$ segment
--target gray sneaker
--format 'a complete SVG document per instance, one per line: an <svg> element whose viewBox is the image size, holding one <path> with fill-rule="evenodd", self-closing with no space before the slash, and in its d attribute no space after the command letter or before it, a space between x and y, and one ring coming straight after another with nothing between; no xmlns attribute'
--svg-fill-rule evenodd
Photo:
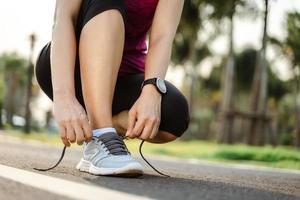
<svg viewBox="0 0 300 200"><path fill-rule="evenodd" d="M81 171L88 172L95 175L102 175L123 176L127 176L132 177L139 176L143 174L143 168L141 164L133 159L124 142L121 136L113 132L104 134L99 137L95 137L89 142L84 144L83 157L77 165L76 168Z"/></svg>

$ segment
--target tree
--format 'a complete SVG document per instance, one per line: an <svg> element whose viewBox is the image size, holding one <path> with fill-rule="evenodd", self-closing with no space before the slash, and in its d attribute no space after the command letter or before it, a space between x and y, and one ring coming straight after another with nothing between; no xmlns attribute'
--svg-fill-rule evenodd
<svg viewBox="0 0 300 200"><path fill-rule="evenodd" d="M3 113L2 114L3 107L4 95L6 91L5 89L4 76L3 60L0 57L0 128L3 128L3 121L2 117Z"/></svg>
<svg viewBox="0 0 300 200"><path fill-rule="evenodd" d="M34 68L32 60L34 48L35 43L36 39L36 35L35 34L31 34L30 37L30 50L29 63L27 71L27 86L26 105L26 110L25 117L26 123L24 128L24 132L26 133L30 133L31 125L31 113L30 104L32 96L32 79L34 71Z"/></svg>
<svg viewBox="0 0 300 200"><path fill-rule="evenodd" d="M5 101L6 115L7 122L12 125L14 125L13 122L13 116L15 113L15 107L16 93L18 89L22 88L24 85L26 81L26 73L25 71L28 64L26 60L22 58L15 53L11 53L9 54L5 54L1 55L0 60L1 60L0 64L0 68L2 69L4 73L5 83L5 88L7 88L5 96L6 97Z"/></svg>
<svg viewBox="0 0 300 200"><path fill-rule="evenodd" d="M256 63L258 51L256 49L248 48L239 53L235 54L235 64L236 62L235 68L236 80L235 78L236 92L249 93L251 86L251 81L253 80ZM286 82L279 79L276 73L273 72L270 67L267 66L268 78L269 76L268 87L269 94L268 96L273 98L278 101L286 94L290 91L288 86ZM204 83L204 87L214 91L219 90L221 83L219 78L221 75L221 66L223 65L223 61L219 66L214 67L209 77L205 79ZM268 65L269 66L269 62Z"/></svg>
<svg viewBox="0 0 300 200"><path fill-rule="evenodd" d="M228 143L234 143L233 133L234 111L234 92L235 84L234 86L235 72L235 61L234 56L235 58L234 43L234 17L236 13L238 8L245 8L244 11L254 11L254 4L243 0L229 0L225 3L221 1L215 0L207 0L207 3L212 6L214 10L211 14L211 18L217 20L222 21L223 19L227 19L229 23L229 30L228 35L229 45L229 49L226 61L223 69L222 80L221 89L222 87L222 99L220 111L221 124L220 125L221 141Z"/></svg>
<svg viewBox="0 0 300 200"><path fill-rule="evenodd" d="M269 0L265 0L264 20L264 24L262 41L262 45L260 50L258 54L256 67L255 69L254 76L252 84L251 101L251 110L255 116L250 123L250 128L248 134L248 144L252 145L255 144L263 145L265 142L265 135L267 115L266 116L267 110L267 105L268 93L267 89L268 77L267 69L266 52L267 41L268 37L267 32L268 21L269 5ZM257 141L254 140L257 139Z"/></svg>
<svg viewBox="0 0 300 200"><path fill-rule="evenodd" d="M287 33L288 31L287 37L283 43L282 47L286 55L290 56L289 57L292 61L294 77L295 92L294 94L296 122L295 139L295 146L299 148L300 146L300 100L299 96L300 78L300 39L299 41L300 35L300 13L296 12L292 12L287 14Z"/></svg>

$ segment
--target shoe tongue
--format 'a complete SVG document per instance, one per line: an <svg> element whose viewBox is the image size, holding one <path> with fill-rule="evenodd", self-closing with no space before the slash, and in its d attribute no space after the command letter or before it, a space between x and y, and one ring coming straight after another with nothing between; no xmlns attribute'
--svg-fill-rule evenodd
<svg viewBox="0 0 300 200"><path fill-rule="evenodd" d="M105 133L104 133L99 136L94 136L92 137L96 139L109 138L118 136L118 134L114 132L107 132Z"/></svg>
<svg viewBox="0 0 300 200"><path fill-rule="evenodd" d="M115 139L119 137L117 133L113 132L109 132L105 133L95 138L97 138L101 140L106 140L104 141L108 140Z"/></svg>
<svg viewBox="0 0 300 200"><path fill-rule="evenodd" d="M102 136L96 137L96 138L101 141L103 142L103 143L107 148L111 154L116 155L127 155L128 153L125 145L123 141L119 135L117 133L113 132L109 132L107 133L100 135Z"/></svg>

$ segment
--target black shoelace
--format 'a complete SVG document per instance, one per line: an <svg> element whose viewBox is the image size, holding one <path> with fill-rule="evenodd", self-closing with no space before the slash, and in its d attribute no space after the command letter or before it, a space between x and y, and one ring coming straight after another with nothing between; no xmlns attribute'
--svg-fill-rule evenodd
<svg viewBox="0 0 300 200"><path fill-rule="evenodd" d="M56 164L49 168L44 168L46 169L40 168L33 168L34 170L43 171L48 171L53 169L59 165L63 158L65 154L66 149L66 145L65 147L64 145L61 156Z"/></svg>
<svg viewBox="0 0 300 200"><path fill-rule="evenodd" d="M130 154L130 153L125 144L122 137L113 135L114 134L105 134L98 138L96 138L96 142L102 141L100 142L102 142L101 146L102 144L106 150L107 153L108 151L108 154L117 155L125 155Z"/></svg>
<svg viewBox="0 0 300 200"><path fill-rule="evenodd" d="M166 177L170 177L170 176L159 171L153 166L151 166L153 165L148 162L150 161L147 161L147 160L144 156L142 152L142 145L144 144L145 140L141 140L143 141L141 142L139 148L139 152L144 161L155 171L159 174Z"/></svg>
<svg viewBox="0 0 300 200"><path fill-rule="evenodd" d="M107 152L108 150L111 154L118 155L123 155L128 153L130 154L123 140L123 139L127 139L124 137L119 136L119 137L112 138L116 141L112 141L111 138L106 138L102 139L101 140L106 147L107 147ZM159 174L166 177L171 177L157 170L144 156L142 152L142 147L145 141L146 140L142 140L139 147L139 152L144 161L155 171ZM57 163L51 167L47 168L33 168L34 170L41 171L48 171L53 169L59 165L63 159L66 150L66 146L64 146L60 157ZM100 139L100 138L99 137L98 142Z"/></svg>

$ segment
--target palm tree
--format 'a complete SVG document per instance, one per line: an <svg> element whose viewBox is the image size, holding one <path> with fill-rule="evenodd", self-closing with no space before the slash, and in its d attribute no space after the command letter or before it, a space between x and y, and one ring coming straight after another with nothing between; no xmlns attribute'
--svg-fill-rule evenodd
<svg viewBox="0 0 300 200"><path fill-rule="evenodd" d="M229 23L229 30L228 35L229 45L229 49L226 61L223 69L221 89L222 89L222 99L220 111L220 117L221 121L220 128L221 142L234 143L233 131L234 113L234 92L235 84L234 86L235 72L235 64L234 37L234 17L237 13L237 8L243 8L243 12L247 14L255 15L255 11L256 7L255 4L248 1L242 0L229 0L224 3L223 1L213 0L207 0L206 2L214 8L214 10L211 15L211 18L218 21L222 21L225 19L227 19Z"/></svg>
<svg viewBox="0 0 300 200"><path fill-rule="evenodd" d="M2 113L3 107L4 95L6 91L5 89L4 76L4 70L3 66L4 66L3 62L4 60L0 58L0 128L3 128L3 122Z"/></svg>
<svg viewBox="0 0 300 200"><path fill-rule="evenodd" d="M24 132L26 133L30 133L31 125L31 114L30 105L32 94L32 79L34 71L34 67L32 61L33 54L34 50L34 47L36 39L36 35L34 33L30 35L30 49L29 64L27 74L28 78L27 87L26 106L26 110L25 117L26 123L24 128Z"/></svg>
<svg viewBox="0 0 300 200"><path fill-rule="evenodd" d="M256 144L263 145L265 142L265 133L267 117L266 115L267 111L267 105L268 93L267 89L268 79L267 67L266 54L267 38L268 40L267 30L268 22L269 4L269 0L265 0L264 20L264 24L262 42L262 46L259 52L253 80L252 84L251 101L251 110L253 111L254 115L250 123L250 127L248 135L248 144ZM257 139L257 141L254 140Z"/></svg>
<svg viewBox="0 0 300 200"><path fill-rule="evenodd" d="M222 118L220 129L223 133L223 141L224 141L230 144L234 142L233 135L233 122L234 98L234 79L235 73L234 75L235 68L234 70L235 65L234 56L234 37L233 33L234 29L234 19L235 7L234 3L236 2L231 2L232 4L232 9L228 16L230 24L229 41L229 51L226 63L223 69L223 75L222 88L223 94L221 106L221 120Z"/></svg>

